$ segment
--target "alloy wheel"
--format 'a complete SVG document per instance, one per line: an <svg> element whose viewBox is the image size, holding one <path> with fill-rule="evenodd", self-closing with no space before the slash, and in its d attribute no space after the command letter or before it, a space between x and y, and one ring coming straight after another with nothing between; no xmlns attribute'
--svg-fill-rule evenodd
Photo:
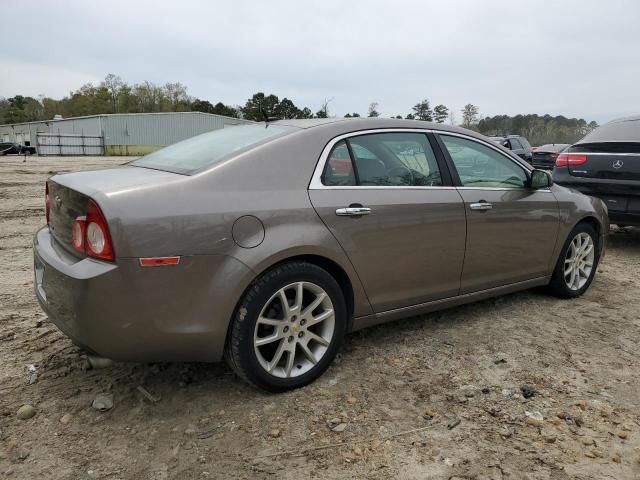
<svg viewBox="0 0 640 480"><path fill-rule="evenodd" d="M587 282L592 272L594 266L595 252L595 246L592 238L588 233L582 232L576 235L571 242L567 251L564 264L564 280L569 289L576 291L581 289Z"/></svg>
<svg viewBox="0 0 640 480"><path fill-rule="evenodd" d="M324 289L312 282L297 282L285 286L273 294L263 307L256 322L254 334L254 350L259 363L266 372L276 377L283 378L297 377L311 370L324 356L333 338L335 327L335 313L331 299Z"/></svg>

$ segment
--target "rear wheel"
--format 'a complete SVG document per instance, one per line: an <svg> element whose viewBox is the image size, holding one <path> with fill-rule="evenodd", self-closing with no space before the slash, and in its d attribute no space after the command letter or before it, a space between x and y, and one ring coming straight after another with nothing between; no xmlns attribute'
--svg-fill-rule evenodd
<svg viewBox="0 0 640 480"><path fill-rule="evenodd" d="M592 226L586 223L580 223L570 233L564 246L549 285L549 289L552 294L561 298L572 298L580 296L589 288L595 274L599 258L598 247L598 235Z"/></svg>
<svg viewBox="0 0 640 480"><path fill-rule="evenodd" d="M226 360L239 376L258 387L272 391L283 391L300 387L314 381L329 367L342 342L346 327L346 305L341 289L334 278L318 266L304 262L294 262L274 267L251 285L241 301L230 329L229 339L225 353Z"/></svg>

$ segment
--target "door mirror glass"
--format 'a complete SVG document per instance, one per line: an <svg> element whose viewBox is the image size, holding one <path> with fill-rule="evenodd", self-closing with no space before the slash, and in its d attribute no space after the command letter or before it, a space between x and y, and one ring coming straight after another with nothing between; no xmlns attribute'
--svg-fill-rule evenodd
<svg viewBox="0 0 640 480"><path fill-rule="evenodd" d="M536 169L531 172L530 187L534 189L538 189L549 188L552 184L552 179L549 173L545 171Z"/></svg>

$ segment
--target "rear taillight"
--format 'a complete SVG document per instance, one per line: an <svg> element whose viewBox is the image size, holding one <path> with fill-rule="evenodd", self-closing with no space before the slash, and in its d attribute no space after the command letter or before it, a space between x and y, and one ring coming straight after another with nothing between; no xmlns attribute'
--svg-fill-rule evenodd
<svg viewBox="0 0 640 480"><path fill-rule="evenodd" d="M555 164L556 167L570 166L574 166L583 165L587 160L587 155L580 154L566 153L562 153L557 156Z"/></svg>
<svg viewBox="0 0 640 480"><path fill-rule="evenodd" d="M108 226L103 214L98 206L95 202L90 201L88 205L86 220L85 249L87 255L100 259L114 261L114 254L110 237Z"/></svg>
<svg viewBox="0 0 640 480"><path fill-rule="evenodd" d="M86 216L77 217L74 222L72 228L72 247L77 251L85 253L88 256L102 260L113 261L115 257L107 223L98 205L93 201L89 201Z"/></svg>
<svg viewBox="0 0 640 480"><path fill-rule="evenodd" d="M47 224L49 224L50 210L50 206L49 187L47 181L45 184L45 210L46 220Z"/></svg>

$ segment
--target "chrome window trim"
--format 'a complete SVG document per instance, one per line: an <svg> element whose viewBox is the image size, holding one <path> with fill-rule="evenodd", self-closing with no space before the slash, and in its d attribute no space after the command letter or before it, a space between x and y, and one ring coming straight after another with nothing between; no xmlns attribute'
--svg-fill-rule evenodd
<svg viewBox="0 0 640 480"><path fill-rule="evenodd" d="M335 145L342 140L353 137L370 134L389 133L418 133L425 134L436 131L431 129L407 128L386 128L382 129L371 129L351 132L337 136L330 140L324 148L318 161L308 188L310 190L377 190L434 190L456 190L455 186L360 186L356 185L340 186L328 186L323 184L321 179L329 154Z"/></svg>
<svg viewBox="0 0 640 480"><path fill-rule="evenodd" d="M536 192L551 193L551 190L547 188L543 189L539 189L516 187L512 188L502 187L472 187L468 186L466 187L462 186L456 188L459 190L468 190L501 191L507 191L511 192L516 191L532 192Z"/></svg>
<svg viewBox="0 0 640 480"><path fill-rule="evenodd" d="M442 190L456 190L456 186L409 186L411 185L403 186L381 186L367 185L361 186L357 185L343 186L327 186L322 184L320 188L309 187L309 190L322 190L326 189L339 190L395 190L429 190L433 189Z"/></svg>

